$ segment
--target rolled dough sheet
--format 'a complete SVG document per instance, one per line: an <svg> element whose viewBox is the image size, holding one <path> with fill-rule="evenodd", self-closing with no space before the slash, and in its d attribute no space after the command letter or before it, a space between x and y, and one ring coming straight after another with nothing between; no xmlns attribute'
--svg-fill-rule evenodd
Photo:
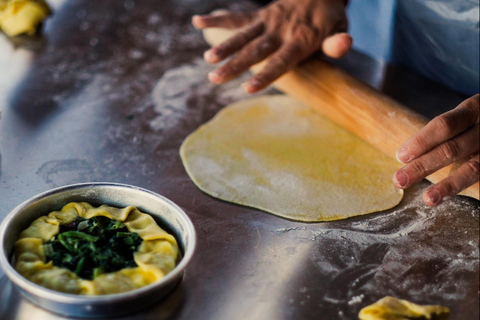
<svg viewBox="0 0 480 320"><path fill-rule="evenodd" d="M214 118L187 137L180 149L181 158L190 177L199 188L213 197L239 204L261 209L288 219L311 222L343 219L354 216L385 210L396 206L403 198L403 191L396 189L391 182L391 176L400 165L344 129L310 110L307 106L286 95L272 95L252 98L234 103L221 110Z"/></svg>

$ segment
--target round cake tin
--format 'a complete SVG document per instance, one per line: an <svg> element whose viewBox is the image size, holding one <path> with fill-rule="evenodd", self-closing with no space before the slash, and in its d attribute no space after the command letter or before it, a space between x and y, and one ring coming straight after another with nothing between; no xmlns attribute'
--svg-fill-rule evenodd
<svg viewBox="0 0 480 320"><path fill-rule="evenodd" d="M24 202L10 212L0 226L0 265L9 279L17 286L24 297L44 309L63 315L83 317L101 317L112 316L137 311L150 305L159 300L172 290L182 277L185 268L191 259L196 245L196 234L192 223L183 210L171 201L160 195L145 189L129 185L110 183L83 183L58 188L42 193ZM138 289L118 294L90 296L67 294L51 290L38 285L26 279L15 270L12 264L14 257L14 244L22 231L28 227L32 221L39 217L60 209L69 202L88 202L96 207L102 204L118 207L135 206L141 211L151 215L162 228L174 235L178 242L181 253L181 259L174 270L159 281Z"/></svg>

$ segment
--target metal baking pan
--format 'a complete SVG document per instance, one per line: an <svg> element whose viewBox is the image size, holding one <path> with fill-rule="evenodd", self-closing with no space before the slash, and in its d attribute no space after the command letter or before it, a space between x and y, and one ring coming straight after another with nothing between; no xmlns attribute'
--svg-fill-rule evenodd
<svg viewBox="0 0 480 320"><path fill-rule="evenodd" d="M58 314L83 317L99 317L112 316L137 311L150 305L159 300L171 291L180 280L185 268L191 259L196 245L196 235L192 222L180 207L169 200L153 192L133 186L113 183L83 183L56 188L33 197L16 207L6 218L0 226L0 265L9 279L17 286L24 297L41 307ZM143 212L150 214L162 228L174 235L177 240L182 256L175 269L161 280L144 287L124 293L99 296L85 296L62 293L45 288L27 280L16 271L12 265L14 250L14 244L22 231L28 227L33 220L52 211L59 210L68 202L88 202L96 206L103 204L119 207L134 206Z"/></svg>

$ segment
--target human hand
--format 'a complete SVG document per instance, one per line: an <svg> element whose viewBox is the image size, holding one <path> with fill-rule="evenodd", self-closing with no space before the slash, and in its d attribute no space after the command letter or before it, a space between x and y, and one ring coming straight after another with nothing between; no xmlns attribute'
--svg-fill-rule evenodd
<svg viewBox="0 0 480 320"><path fill-rule="evenodd" d="M457 169L446 178L427 189L423 195L423 199L426 204L433 207L438 205L444 201L446 197L455 195L464 189L479 181L479 94L478 94L462 102L462 103L454 109L435 118L414 135L404 142L397 152L397 158L406 165L397 171L392 178L396 187L404 189L418 182L435 171L455 162L464 160Z"/></svg>
<svg viewBox="0 0 480 320"><path fill-rule="evenodd" d="M346 54L352 45L352 37L347 33L346 0L278 0L253 13L233 13L229 12L192 17L192 24L198 29L215 27L240 30L235 36L205 52L204 57L208 63L217 63L234 54L233 58L223 66L209 73L208 77L210 81L216 84L220 84L235 78L255 64L271 56L266 66L242 85L246 92L253 93L263 89L308 56L320 49L329 57L338 58Z"/></svg>

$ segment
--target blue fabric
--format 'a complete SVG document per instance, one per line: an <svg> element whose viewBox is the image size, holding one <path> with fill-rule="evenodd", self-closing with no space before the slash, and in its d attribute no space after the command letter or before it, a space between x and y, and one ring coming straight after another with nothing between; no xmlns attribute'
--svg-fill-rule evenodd
<svg viewBox="0 0 480 320"><path fill-rule="evenodd" d="M428 78L466 95L472 95L479 92L479 1L472 0L351 0L348 10L350 25L350 32L354 39L354 48L367 54L378 60L383 60L403 65Z"/></svg>
<svg viewBox="0 0 480 320"><path fill-rule="evenodd" d="M392 0L350 0L347 8L347 12L349 27L349 32L352 36L353 40L353 47L357 50L362 52L380 61L389 61L391 57L391 53L393 37L394 17L394 13L396 1Z"/></svg>

